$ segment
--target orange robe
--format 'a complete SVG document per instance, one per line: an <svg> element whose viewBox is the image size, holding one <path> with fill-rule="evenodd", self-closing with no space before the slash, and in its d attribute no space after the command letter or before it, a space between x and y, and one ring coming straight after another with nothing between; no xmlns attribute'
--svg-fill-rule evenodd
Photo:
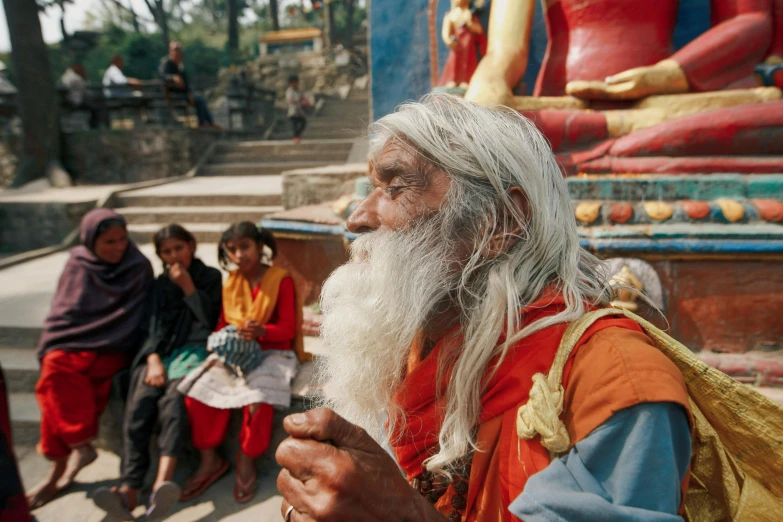
<svg viewBox="0 0 783 522"><path fill-rule="evenodd" d="M463 512L463 521L518 521L508 510L508 506L523 490L528 478L549 465L551 457L538 438L528 441L519 440L516 433L516 414L519 406L526 404L534 373L548 373L567 324L560 324L542 330L514 345L486 387L477 436L478 451L474 453L468 482L467 505ZM687 392L680 372L651 342L632 320L612 318L596 322L583 336L566 365L563 382L566 392L563 417L573 446L618 411L645 402L671 402L682 405L690 415ZM420 399L434 393L435 380L428 374L437 368L437 354L443 347L439 346L407 376L398 399L405 409L408 430L393 446L399 461L410 481L424 471L421 464L437 447L437 408ZM563 309L562 300L547 298L529 306L523 313L527 323L556 313ZM452 485L435 504L446 517L453 511L451 500L455 493ZM687 476L682 486L683 502L687 485Z"/></svg>

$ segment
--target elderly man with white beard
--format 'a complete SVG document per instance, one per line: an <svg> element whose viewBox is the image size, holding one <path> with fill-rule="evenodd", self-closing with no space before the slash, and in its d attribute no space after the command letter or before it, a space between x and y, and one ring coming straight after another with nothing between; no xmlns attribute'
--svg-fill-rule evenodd
<svg viewBox="0 0 783 522"><path fill-rule="evenodd" d="M324 357L319 364L320 378L326 383L321 408L288 416L283 423L289 435L275 455L283 468L278 478L284 519L290 522L411 521L680 521L689 472L691 415L683 378L674 365L655 348L636 323L626 318L602 318L583 334L563 370L563 421L567 431L520 438L516 411L528 402L535 374L548 374L566 327L592 309L608 306L610 295L601 263L581 247L566 184L547 142L528 120L504 108L488 109L456 98L436 95L403 106L371 126L372 190L348 219L348 230L360 235L351 246L351 262L333 272L322 291Z"/></svg>

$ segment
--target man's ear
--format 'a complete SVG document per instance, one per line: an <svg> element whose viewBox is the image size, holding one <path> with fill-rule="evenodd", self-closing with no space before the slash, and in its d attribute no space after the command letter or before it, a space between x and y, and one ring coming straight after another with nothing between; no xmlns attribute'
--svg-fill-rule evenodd
<svg viewBox="0 0 783 522"><path fill-rule="evenodd" d="M529 203L527 198L520 187L512 187L506 192L511 204L511 209L504 207L498 218L493 235L488 243L482 250L482 256L489 259L497 257L506 252L514 246L520 241L523 230L523 223L526 223L529 217Z"/></svg>

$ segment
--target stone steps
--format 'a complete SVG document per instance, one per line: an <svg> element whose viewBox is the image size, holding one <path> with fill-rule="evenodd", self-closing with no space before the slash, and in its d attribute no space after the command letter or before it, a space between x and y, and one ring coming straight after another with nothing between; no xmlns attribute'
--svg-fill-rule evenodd
<svg viewBox="0 0 783 522"><path fill-rule="evenodd" d="M209 160L208 165L218 164L237 163L256 162L260 163L265 162L283 162L302 161L307 160L320 162L324 164L331 164L344 163L351 149L344 150L338 149L331 151L289 151L270 154L262 150L256 150L215 153Z"/></svg>
<svg viewBox="0 0 783 522"><path fill-rule="evenodd" d="M366 120L365 120L359 116L355 117L347 117L333 118L321 116L307 120L307 129L344 129L359 130L366 124Z"/></svg>
<svg viewBox="0 0 783 522"><path fill-rule="evenodd" d="M341 107L326 107L320 112L318 116L309 120L313 122L322 121L331 121L337 123L345 123L349 125L355 125L360 121L365 124L369 124L369 111L365 108L355 108L351 106L343 106Z"/></svg>
<svg viewBox="0 0 783 522"><path fill-rule="evenodd" d="M282 183L282 176L266 175L267 176L231 178L227 177L198 177L167 185L125 193L118 198L115 207L200 207L204 208L215 207L266 207L281 205Z"/></svg>
<svg viewBox="0 0 783 522"><path fill-rule="evenodd" d="M366 135L367 131L366 126L352 125L340 125L330 124L328 125L310 126L308 122L308 127L306 127L302 136L303 140L318 139L356 139ZM290 139L292 135L292 131L288 123L277 126L272 134L271 138L277 140L283 140Z"/></svg>
<svg viewBox="0 0 783 522"><path fill-rule="evenodd" d="M369 122L369 111L367 107L358 107L354 104L348 103L338 106L330 105L335 102L328 102L320 114L315 117L308 118L307 125L303 134L304 144L308 143L313 140L318 141L328 139L332 140L339 139L352 140L366 135ZM288 121L285 119L278 122L272 134L271 138L275 140L283 140L290 139L292 135L291 127Z"/></svg>
<svg viewBox="0 0 783 522"><path fill-rule="evenodd" d="M269 194L217 194L211 195L207 194L189 195L133 196L122 196L119 200L121 204L120 208L115 208L116 211L121 212L123 207L177 207L181 206L209 208L211 206L246 206L265 207L278 206L281 202L281 193L271 193Z"/></svg>
<svg viewBox="0 0 783 522"><path fill-rule="evenodd" d="M38 442L40 430L40 411L35 396L35 385L40 374L40 367L36 353L36 349L41 328L22 328L0 327L0 360L9 390L9 397L12 428L15 446L31 446ZM301 409L302 400L316 391L312 386L313 362L304 363L293 385L293 395L300 404L296 408ZM115 448L119 442L118 429L111 417L120 418L118 413L110 407L111 415L105 415L102 424L100 447ZM313 354L322 351L320 339L313 337L305 337L305 349ZM20 330L29 330L20 336ZM276 430L281 430L279 425Z"/></svg>
<svg viewBox="0 0 783 522"><path fill-rule="evenodd" d="M152 207L129 207L116 209L126 220L129 225L169 223L203 223L249 221L257 222L272 213L281 211L283 207L279 206L230 206L174 206Z"/></svg>
<svg viewBox="0 0 783 522"><path fill-rule="evenodd" d="M230 220L225 222L190 223L180 222L179 224L186 228L195 238L198 243L218 243L224 231L230 227L232 223ZM154 234L164 226L170 223L162 222L157 223L135 224L129 224L127 228L129 237L137 244L141 245L152 242Z"/></svg>
<svg viewBox="0 0 783 522"><path fill-rule="evenodd" d="M6 383L9 393L13 394L18 393L33 393L40 371L40 367L36 353L37 341L26 348L18 347L10 348L4 347L0 348L0 360L6 379Z"/></svg>
<svg viewBox="0 0 783 522"><path fill-rule="evenodd" d="M254 162L233 163L210 163L202 167L199 172L199 176L205 177L226 176L249 176L278 175L285 171L294 169L318 167L329 163L329 161L289 161L267 162Z"/></svg>
<svg viewBox="0 0 783 522"><path fill-rule="evenodd" d="M303 154L310 152L325 152L339 150L349 152L353 144L353 140L341 140L343 139L327 140L309 139L296 145L289 140L275 141L277 140L261 141L231 142L220 142L216 144L215 153L220 153L250 151L257 151L272 155L279 154L290 154L294 155Z"/></svg>
<svg viewBox="0 0 783 522"><path fill-rule="evenodd" d="M40 412L36 398L34 393L10 393L9 400L12 433L15 446L32 446L36 444L40 437Z"/></svg>

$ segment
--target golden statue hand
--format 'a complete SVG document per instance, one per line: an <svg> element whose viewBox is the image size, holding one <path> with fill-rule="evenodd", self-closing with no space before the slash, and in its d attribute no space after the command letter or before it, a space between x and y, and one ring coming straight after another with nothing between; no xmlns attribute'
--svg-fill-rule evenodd
<svg viewBox="0 0 783 522"><path fill-rule="evenodd" d="M688 92L688 82L684 73L678 64L672 60L664 60L654 65L634 68L609 77L604 81L571 81L566 87L567 94L583 99L594 100L635 100L644 98L651 95L668 94L676 94Z"/></svg>

